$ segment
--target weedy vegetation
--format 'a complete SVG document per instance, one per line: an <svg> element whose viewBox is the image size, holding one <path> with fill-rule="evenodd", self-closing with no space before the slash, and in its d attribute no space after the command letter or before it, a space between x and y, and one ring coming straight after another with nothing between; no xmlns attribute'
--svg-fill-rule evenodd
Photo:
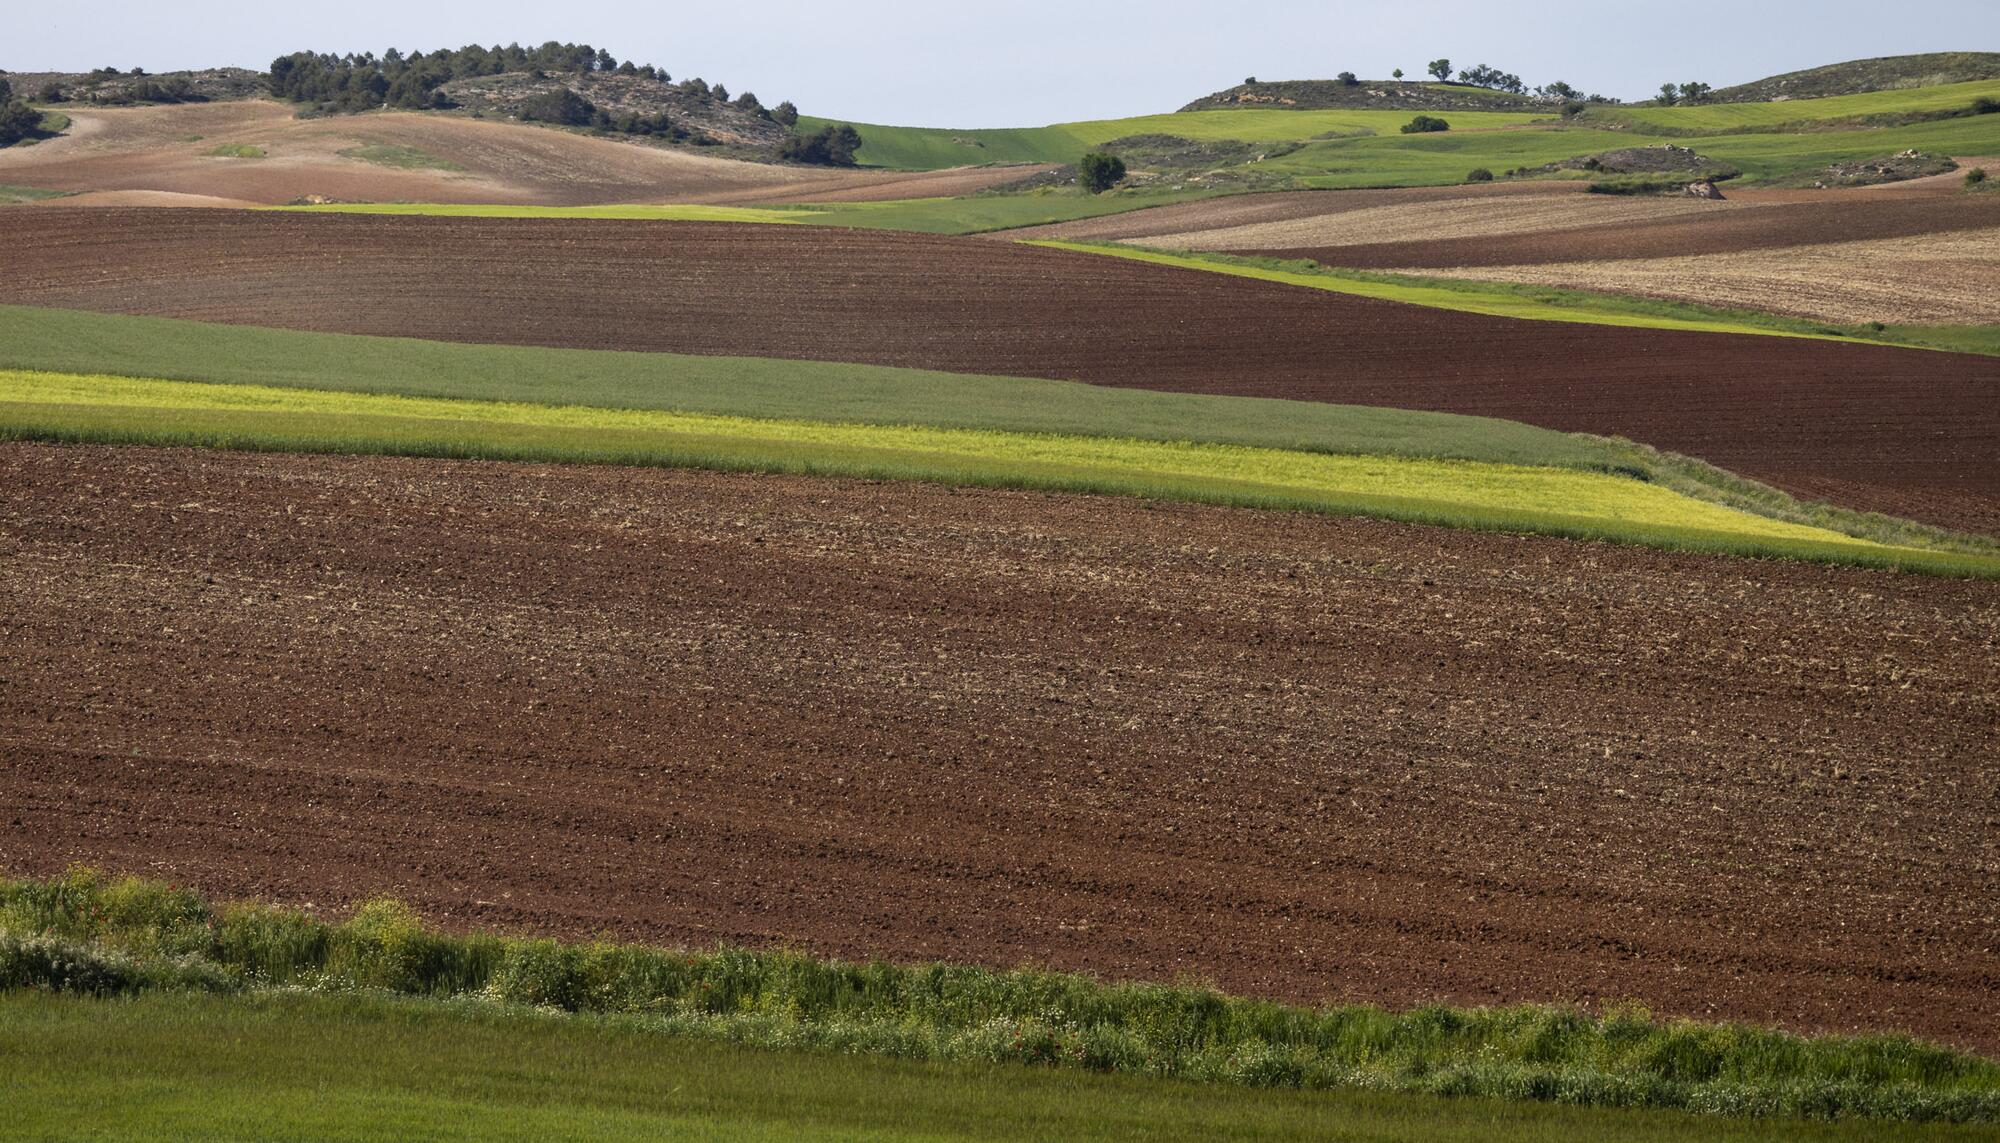
<svg viewBox="0 0 2000 1143"><path fill-rule="evenodd" d="M601 942L582 944L438 933L395 900L368 901L346 922L330 923L296 911L250 904L216 907L187 889L78 869L59 879L0 882L0 987L99 997L187 994L264 999L272 992L419 997L495 1014L528 1009L609 1019L615 1030L681 1040L940 1064L1011 1064L1237 1087L1418 1094L1599 1107L1671 1109L1712 1115L1988 1124L2000 1121L2000 1064L1901 1036L1807 1037L1748 1027L1656 1019L1637 1007L1595 1013L1543 1007L1468 1009L1434 1006L1398 1013L1356 1004L1315 1009L1235 997L1196 985L1114 984L1044 971L827 961L788 951L676 950Z"/></svg>

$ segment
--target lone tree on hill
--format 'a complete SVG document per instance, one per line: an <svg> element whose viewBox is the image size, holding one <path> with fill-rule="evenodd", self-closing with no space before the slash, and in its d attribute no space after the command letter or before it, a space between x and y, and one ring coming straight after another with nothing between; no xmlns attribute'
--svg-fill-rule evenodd
<svg viewBox="0 0 2000 1143"><path fill-rule="evenodd" d="M1440 58L1430 62L1427 68L1428 72L1440 83L1448 83L1452 73L1452 64L1448 58Z"/></svg>
<svg viewBox="0 0 2000 1143"><path fill-rule="evenodd" d="M1445 119L1420 114L1401 128L1401 133L1408 134L1445 132L1450 130L1449 123Z"/></svg>
<svg viewBox="0 0 2000 1143"><path fill-rule="evenodd" d="M1109 190L1125 177L1127 169L1122 159L1107 152L1093 152L1083 156L1078 165L1078 182L1085 190L1094 195Z"/></svg>
<svg viewBox="0 0 2000 1143"><path fill-rule="evenodd" d="M1662 106L1672 106L1679 102L1680 96L1680 89L1678 85L1673 83L1663 83L1660 89L1658 101Z"/></svg>
<svg viewBox="0 0 2000 1143"><path fill-rule="evenodd" d="M1398 81L1402 80L1405 74L1403 70L1397 67L1392 73L1392 78Z"/></svg>
<svg viewBox="0 0 2000 1143"><path fill-rule="evenodd" d="M1355 74L1350 71L1343 71L1338 74L1337 80L1345 86L1357 86L1359 82Z"/></svg>

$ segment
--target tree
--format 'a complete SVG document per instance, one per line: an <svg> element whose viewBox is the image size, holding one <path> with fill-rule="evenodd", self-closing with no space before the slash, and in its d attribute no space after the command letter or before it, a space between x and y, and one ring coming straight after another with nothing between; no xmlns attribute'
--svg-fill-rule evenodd
<svg viewBox="0 0 2000 1143"><path fill-rule="evenodd" d="M1488 168L1474 168L1467 176L1466 182L1494 182L1494 173Z"/></svg>
<svg viewBox="0 0 2000 1143"><path fill-rule="evenodd" d="M781 159L815 165L856 166L856 153L862 144L861 136L851 125L828 125L815 133L790 135L780 146L776 155Z"/></svg>
<svg viewBox="0 0 2000 1143"><path fill-rule="evenodd" d="M772 118L779 124L788 127L796 125L799 117L797 108L790 100L782 102L772 109Z"/></svg>
<svg viewBox="0 0 2000 1143"><path fill-rule="evenodd" d="M1671 83L1665 83L1661 85L1658 101L1662 106L1672 106L1679 102L1680 92L1678 85Z"/></svg>
<svg viewBox="0 0 2000 1143"><path fill-rule="evenodd" d="M1429 63L1427 70L1439 83L1449 82L1452 72L1452 64L1448 58L1440 58Z"/></svg>
<svg viewBox="0 0 2000 1143"><path fill-rule="evenodd" d="M731 98L730 93L724 84L716 84L712 90L711 95L714 100L721 103L728 103Z"/></svg>
<svg viewBox="0 0 2000 1143"><path fill-rule="evenodd" d="M1338 74L1337 78L1339 82L1345 86L1353 87L1358 85L1358 79L1354 73L1350 71L1343 71Z"/></svg>
<svg viewBox="0 0 2000 1143"><path fill-rule="evenodd" d="M0 80L0 148L39 134L41 115L23 100L11 98L11 89L4 80Z"/></svg>
<svg viewBox="0 0 2000 1143"><path fill-rule="evenodd" d="M1552 102L1560 101L1569 102L1581 100L1582 94L1566 82L1558 80L1543 86L1537 92L1543 98Z"/></svg>
<svg viewBox="0 0 2000 1143"><path fill-rule="evenodd" d="M1451 130L1448 122L1440 118L1420 114L1401 128L1401 133L1408 134L1445 132Z"/></svg>
<svg viewBox="0 0 2000 1143"><path fill-rule="evenodd" d="M1691 82L1680 86L1680 96L1681 102L1688 104L1696 104L1706 102L1713 89L1708 83Z"/></svg>
<svg viewBox="0 0 2000 1143"><path fill-rule="evenodd" d="M1392 78L1398 81L1402 80L1405 74L1403 70L1397 67L1392 73Z"/></svg>
<svg viewBox="0 0 2000 1143"><path fill-rule="evenodd" d="M523 120L574 126L590 125L597 113L597 108L589 101L565 87L529 99L520 106L519 117Z"/></svg>
<svg viewBox="0 0 2000 1143"><path fill-rule="evenodd" d="M1256 86L1259 82L1256 76L1248 76L1244 81L1244 86Z"/></svg>
<svg viewBox="0 0 2000 1143"><path fill-rule="evenodd" d="M1125 177L1127 171L1125 163L1116 155L1101 151L1085 154L1078 163L1078 181L1080 186L1093 195L1102 193L1110 189Z"/></svg>

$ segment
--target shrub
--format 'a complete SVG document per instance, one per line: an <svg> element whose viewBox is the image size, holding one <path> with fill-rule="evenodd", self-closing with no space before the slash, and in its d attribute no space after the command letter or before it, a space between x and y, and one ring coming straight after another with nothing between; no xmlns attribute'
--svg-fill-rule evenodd
<svg viewBox="0 0 2000 1143"><path fill-rule="evenodd" d="M1355 74L1350 71L1343 71L1338 74L1337 78L1339 82L1345 86L1357 86L1359 82Z"/></svg>
<svg viewBox="0 0 2000 1143"><path fill-rule="evenodd" d="M810 134L793 134L780 145L777 154L780 159L815 165L840 166L856 166L856 153L862 144L862 137L850 124L830 125Z"/></svg>
<svg viewBox="0 0 2000 1143"><path fill-rule="evenodd" d="M1114 186L1126 176L1127 169L1122 159L1106 152L1093 152L1083 156L1078 165L1078 180L1080 185L1091 194L1100 194Z"/></svg>
<svg viewBox="0 0 2000 1143"><path fill-rule="evenodd" d="M1482 167L1474 169L1467 174L1466 181L1471 182L1493 182L1495 176L1491 170Z"/></svg>
<svg viewBox="0 0 2000 1143"><path fill-rule="evenodd" d="M2000 100L1990 97L1979 97L1972 102L1971 110L1974 115L2000 113Z"/></svg>
<svg viewBox="0 0 2000 1143"><path fill-rule="evenodd" d="M524 120L574 126L582 126L590 124L597 110L591 102L565 87L555 91L536 96L523 103L519 111L519 118Z"/></svg>
<svg viewBox="0 0 2000 1143"><path fill-rule="evenodd" d="M782 102L772 109L772 118L781 125L788 127L796 126L799 116L797 108L790 100Z"/></svg>
<svg viewBox="0 0 2000 1143"><path fill-rule="evenodd" d="M1975 167L1968 169L1964 177L1964 185L1968 188L1975 187L1987 181L1987 173L1984 168Z"/></svg>
<svg viewBox="0 0 2000 1143"><path fill-rule="evenodd" d="M1445 132L1450 130L1449 124L1445 119L1419 114L1400 129L1402 133L1407 134Z"/></svg>

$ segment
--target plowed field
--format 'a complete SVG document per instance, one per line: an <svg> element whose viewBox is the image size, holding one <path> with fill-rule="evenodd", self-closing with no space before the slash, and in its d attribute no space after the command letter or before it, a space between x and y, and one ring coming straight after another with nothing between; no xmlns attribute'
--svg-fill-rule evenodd
<svg viewBox="0 0 2000 1143"><path fill-rule="evenodd" d="M346 200L563 205L705 201L728 202L851 201L961 194L1022 177L1022 168L900 172L838 171L733 160L693 152L488 120L410 113L295 119L290 105L261 101L77 111L66 135L32 146L0 150L0 182L88 193L86 204L129 204L131 194L169 194L182 204L284 203L308 194ZM386 166L342 153L369 146L400 148L437 166ZM221 158L212 152L227 146L257 147L264 158Z"/></svg>
<svg viewBox="0 0 2000 1143"><path fill-rule="evenodd" d="M1792 489L1841 487L1846 503L1975 530L2000 532L2000 368L1993 359L1817 341L1644 330L1489 318L1072 253L976 240L804 227L285 215L250 212L40 208L0 213L0 301L288 327L468 341L840 360L1077 380L1131 387L1283 397L1483 414L1560 428L1622 435L1703 458Z"/></svg>
<svg viewBox="0 0 2000 1143"><path fill-rule="evenodd" d="M1981 325L2000 324L2000 228L1931 234L1919 237L1835 243L1702 256L1489 267L1461 267L1431 272L1443 277L1551 285L1622 293L1794 315L1856 326L1875 320L1894 324Z"/></svg>
<svg viewBox="0 0 2000 1143"><path fill-rule="evenodd" d="M2000 803L2000 601L1993 585L1279 514L909 485L652 471L0 445L0 751L8 761L0 868L50 874L77 860L322 908L393 891L445 923L692 942L781 942L837 954L1041 963L1120 977L1198 974L1239 990L1309 1001L1641 1000L1657 1011L1819 1029L1898 1028L1989 1051L2000 1048L1994 874Z"/></svg>

